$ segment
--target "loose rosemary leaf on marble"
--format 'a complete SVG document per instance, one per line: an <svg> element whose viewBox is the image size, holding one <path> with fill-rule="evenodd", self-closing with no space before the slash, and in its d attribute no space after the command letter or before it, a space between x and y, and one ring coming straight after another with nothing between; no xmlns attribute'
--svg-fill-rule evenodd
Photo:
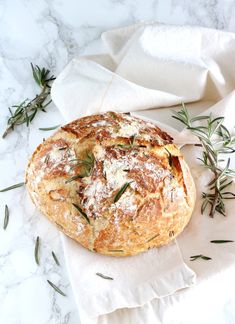
<svg viewBox="0 0 235 324"><path fill-rule="evenodd" d="M60 125L56 125L54 126L48 127L42 128L44 127L40 128L39 129L39 130L44 131L48 131L58 129L56 128L60 127Z"/></svg>
<svg viewBox="0 0 235 324"><path fill-rule="evenodd" d="M25 183L23 182L16 184L5 188L0 190L0 192L4 192L18 188L25 185Z"/></svg>
<svg viewBox="0 0 235 324"><path fill-rule="evenodd" d="M190 257L190 261L193 261L199 259L207 260L211 260L213 259L207 256L205 256L201 254L199 255L195 255Z"/></svg>
<svg viewBox="0 0 235 324"><path fill-rule="evenodd" d="M115 280L113 278L102 274L103 273L98 273L97 271L96 275L104 279L109 280Z"/></svg>
<svg viewBox="0 0 235 324"><path fill-rule="evenodd" d="M51 103L50 96L51 89L50 84L55 78L48 69L44 68L39 68L36 64L35 66L31 63L32 74L34 80L41 89L40 93L36 95L33 99L26 99L20 103L12 106L13 107L9 108L10 116L7 122L7 127L2 137L4 138L19 125L24 124L28 127L38 112L39 111L44 111L45 113L45 108Z"/></svg>
<svg viewBox="0 0 235 324"><path fill-rule="evenodd" d="M5 231L8 225L9 219L9 209L7 205L5 205L5 214L3 228Z"/></svg>
<svg viewBox="0 0 235 324"><path fill-rule="evenodd" d="M66 297L66 294L59 288L53 283L49 280L47 280L48 284L58 293L63 296Z"/></svg>
<svg viewBox="0 0 235 324"><path fill-rule="evenodd" d="M36 265L40 265L39 260L39 251L40 239L38 235L36 239L34 252L35 262L38 264Z"/></svg>
<svg viewBox="0 0 235 324"><path fill-rule="evenodd" d="M195 136L197 136L201 144L203 150L201 158L198 158L202 163L204 167L211 171L213 178L207 185L208 191L202 193L202 198L203 200L201 208L202 215L209 206L209 216L213 217L216 211L226 217L225 200L230 199L235 199L235 194L227 189L232 183L231 178L235 177L235 170L230 169L230 157L226 160L222 159L222 155L234 153L235 137L231 135L227 128L223 125L224 117L213 117L212 115L204 116L199 116L191 118L184 104L182 104L182 109L174 114L172 117L184 124ZM221 162L225 162L225 166L221 166Z"/></svg>
<svg viewBox="0 0 235 324"><path fill-rule="evenodd" d="M52 252L52 256L55 262L59 267L60 265L60 264L58 260L58 259L53 251Z"/></svg>
<svg viewBox="0 0 235 324"><path fill-rule="evenodd" d="M220 244L235 242L232 240L212 240L210 241L211 243Z"/></svg>

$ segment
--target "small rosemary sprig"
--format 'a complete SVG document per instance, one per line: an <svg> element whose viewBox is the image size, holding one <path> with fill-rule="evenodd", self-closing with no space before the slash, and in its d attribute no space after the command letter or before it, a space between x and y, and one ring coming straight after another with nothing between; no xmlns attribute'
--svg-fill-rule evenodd
<svg viewBox="0 0 235 324"><path fill-rule="evenodd" d="M201 254L199 255L195 255L190 257L190 261L194 261L198 259L209 260L213 259L207 256L205 256Z"/></svg>
<svg viewBox="0 0 235 324"><path fill-rule="evenodd" d="M82 178L90 176L95 162L95 158L93 154L94 153L89 152L87 154L86 152L86 157L83 159L73 159L69 161L71 162L75 162L75 165L73 165L73 169L77 167L82 166L82 172L66 180L65 183L68 183L73 181L79 178Z"/></svg>
<svg viewBox="0 0 235 324"><path fill-rule="evenodd" d="M231 135L227 128L223 125L224 117L218 117L214 118L212 115L206 116L200 116L191 118L184 104L182 104L182 109L176 113L173 117L183 123L194 135L198 137L203 149L203 153L202 158L199 158L203 165L213 173L213 179L208 184L209 189L207 193L203 192L202 194L203 202L201 208L201 213L205 213L206 207L210 205L209 216L213 217L216 211L224 216L226 215L224 199L235 199L235 194L227 190L231 183L232 183L231 178L235 177L235 171L229 168L230 164L230 158L227 159L225 168L221 166L221 162L226 161L221 158L221 155L234 153L235 151L233 147L235 143L235 137ZM202 125L195 125L196 122L202 122Z"/></svg>
<svg viewBox="0 0 235 324"><path fill-rule="evenodd" d="M32 99L26 99L20 103L9 108L10 116L7 122L7 127L2 137L4 138L12 131L13 131L16 126L26 123L27 127L32 121L39 110L44 111L45 113L45 108L50 104L51 100L47 101L50 94L51 89L50 84L55 78L54 76L50 75L51 74L50 70L43 68L39 68L36 64L35 66L31 63L32 72L34 80L41 89L41 92ZM12 108L16 109L13 113Z"/></svg>

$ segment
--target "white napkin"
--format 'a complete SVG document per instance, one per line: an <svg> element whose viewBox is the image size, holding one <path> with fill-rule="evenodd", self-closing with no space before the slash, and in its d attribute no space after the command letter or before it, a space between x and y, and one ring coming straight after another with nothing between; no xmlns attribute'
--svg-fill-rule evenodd
<svg viewBox="0 0 235 324"><path fill-rule="evenodd" d="M70 239L63 236L63 242L65 249L66 262L69 267L70 277L79 309L82 309L88 317L95 318L100 315L113 312L115 309L135 307L142 305L154 298L166 296L180 289L191 286L194 282L195 276L194 272L187 267L183 262L182 258L177 246L174 242L163 248L153 249L145 253L136 256L119 258L99 255L88 251ZM96 275L96 273L101 273L110 277L114 280L106 280Z"/></svg>
<svg viewBox="0 0 235 324"><path fill-rule="evenodd" d="M106 32L101 36L108 49L108 55L102 55L90 57L81 57L73 59L58 76L52 88L52 98L67 121L77 118L86 114L110 110L127 112L152 108L172 106L184 102L191 102L203 99L217 101L223 98L233 90L235 85L235 66L234 62L235 52L235 34L194 27L180 27L153 24L149 25L139 25Z"/></svg>
<svg viewBox="0 0 235 324"><path fill-rule="evenodd" d="M73 59L65 68L57 78L52 87L52 98L67 122L84 115L110 110L129 112L157 107L166 107L176 105L182 102L204 101L204 107L210 107L211 103L217 102L231 92L235 84L235 67L233 63L235 47L235 38L234 34L202 28L168 26L157 24L142 25L142 24L103 33L102 38L108 49L108 55L103 55ZM195 273L189 269L183 261L176 243L144 253L139 256L120 259L96 255L86 250L66 237L63 238L65 254L72 284L83 322L87 324L90 317L96 318L100 315L108 313L116 309L140 306L153 299L169 295L178 290L192 285L195 280ZM186 131L175 129L167 109L161 109L145 111L133 112L146 118L155 119L161 123L161 128L166 129L175 137L180 144L195 143L195 138ZM225 101L211 108L219 114L230 115L235 96L232 92ZM97 271L115 278L112 282L96 276ZM227 126L232 127L232 121L229 117ZM197 115L197 105L193 112Z"/></svg>

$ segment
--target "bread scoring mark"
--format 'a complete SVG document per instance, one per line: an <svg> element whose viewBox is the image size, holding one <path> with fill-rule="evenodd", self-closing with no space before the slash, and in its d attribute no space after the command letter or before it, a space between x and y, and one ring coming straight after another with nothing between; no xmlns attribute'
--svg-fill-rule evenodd
<svg viewBox="0 0 235 324"><path fill-rule="evenodd" d="M169 170L166 169L161 166L161 164L152 162L152 163L149 162L139 161L139 163L132 168L128 173L129 178L135 180L135 188L143 197L147 195L149 192L153 193L157 192L161 184L165 177L169 174Z"/></svg>
<svg viewBox="0 0 235 324"><path fill-rule="evenodd" d="M153 223L155 219L157 225L157 223L162 214L162 211L161 200L158 198L153 197L155 198L150 198L146 200L145 200L143 205L139 206L135 220L139 222L137 223L145 223L143 224ZM155 231L158 233L159 233L159 231ZM148 227L149 226L145 227L148 228Z"/></svg>
<svg viewBox="0 0 235 324"><path fill-rule="evenodd" d="M37 176L36 183L39 183L43 178L48 179L53 177L57 175L63 175L70 174L73 172L70 167L70 160L76 158L75 150L71 147L67 147L66 149L61 150L61 146L62 147L68 146L68 143L61 139L56 140L48 140L48 143L46 143L44 148L39 152L38 158L36 162L36 166L41 172Z"/></svg>

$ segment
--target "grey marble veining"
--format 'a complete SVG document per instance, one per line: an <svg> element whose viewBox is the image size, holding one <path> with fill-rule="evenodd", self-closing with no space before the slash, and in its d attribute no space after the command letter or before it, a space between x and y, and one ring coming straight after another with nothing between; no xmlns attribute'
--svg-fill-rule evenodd
<svg viewBox="0 0 235 324"><path fill-rule="evenodd" d="M6 124L8 113L7 107L19 102L26 98L30 98L36 93L37 88L31 80L30 62L50 68L56 75L73 56L105 52L100 40L101 33L106 30L135 23L139 21L149 21L156 20L164 23L197 25L235 32L235 22L233 18L235 11L235 1L223 0L196 1L184 0L85 0L47 0L0 0L0 128L3 133ZM0 194L0 324L47 324L67 323L72 324L79 323L78 313L73 297L65 267L58 231L44 218L39 215L23 188ZM36 146L46 137L53 133L39 131L38 127L55 125L63 121L55 107L51 105L46 114L40 113L29 128L23 127L18 127L15 132L0 142L0 188L23 181L27 161ZM34 262L34 246L37 235L41 237L40 256L40 268ZM47 279L51 280L67 293L69 297L65 298L55 293L47 283ZM10 220L6 232L2 228L5 203L10 207ZM61 263L60 268L55 264L51 256L52 249L56 253Z"/></svg>

